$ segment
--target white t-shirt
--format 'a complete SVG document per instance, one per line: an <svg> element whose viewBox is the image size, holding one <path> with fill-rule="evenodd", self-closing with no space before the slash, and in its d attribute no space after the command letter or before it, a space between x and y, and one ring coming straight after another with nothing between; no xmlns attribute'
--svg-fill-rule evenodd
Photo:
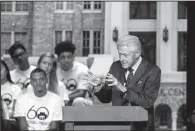
<svg viewBox="0 0 195 131"><path fill-rule="evenodd" d="M2 107L3 115L3 119L10 120L8 108L5 102L2 100Z"/></svg>
<svg viewBox="0 0 195 131"><path fill-rule="evenodd" d="M31 130L49 130L50 125L52 121L61 121L62 119L62 106L63 102L61 98L57 95L51 92L47 91L47 94L44 96L40 98L35 96L34 93L27 93L18 98L17 103L16 101L16 106L15 110L14 117L25 117L28 125L28 129Z"/></svg>
<svg viewBox="0 0 195 131"><path fill-rule="evenodd" d="M18 84L19 83L25 83L27 79L28 80L30 78L30 74L36 67L37 66L30 65L29 69L28 69L24 71L19 70L19 68L13 69L15 70L10 71L10 75L13 82Z"/></svg>
<svg viewBox="0 0 195 131"><path fill-rule="evenodd" d="M69 99L68 92L65 85L62 81L58 81L58 92L60 96L64 101L68 101Z"/></svg>
<svg viewBox="0 0 195 131"><path fill-rule="evenodd" d="M88 90L88 88L85 84L84 86L85 82L85 81L81 79L81 78L83 74L87 74L89 70L87 66L81 63L74 61L72 69L68 70L70 71L66 71L62 70L59 66L57 70L57 74L58 80L64 81L62 82L67 83L68 80L71 79L75 79L77 83L77 89L81 89Z"/></svg>
<svg viewBox="0 0 195 131"><path fill-rule="evenodd" d="M1 85L1 96L4 101L6 104L8 108L9 113L9 117L12 119L13 116L12 116L14 105L15 102L20 95L22 95L22 91L20 87L18 85L10 83L11 82L6 82L5 84Z"/></svg>
<svg viewBox="0 0 195 131"><path fill-rule="evenodd" d="M57 89L58 93L60 96L62 100L67 101L69 100L68 93L65 85L62 81L58 81L58 85ZM27 91L28 93L33 92L33 88L31 84L27 87ZM48 83L47 85L47 90L48 88Z"/></svg>

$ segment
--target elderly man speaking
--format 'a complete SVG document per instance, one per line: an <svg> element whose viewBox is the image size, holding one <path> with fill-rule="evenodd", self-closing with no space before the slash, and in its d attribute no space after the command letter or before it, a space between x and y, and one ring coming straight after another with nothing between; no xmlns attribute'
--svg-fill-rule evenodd
<svg viewBox="0 0 195 131"><path fill-rule="evenodd" d="M141 55L141 45L138 37L130 35L125 35L119 39L117 43L117 47L119 55L119 61L114 62L111 66L109 72L105 78L101 78L96 76L91 73L89 73L83 77L88 83L94 87L94 93L102 103L108 103L112 101L112 106L140 106L144 108L144 109L148 111L148 121L140 122L132 122L131 126L131 130L136 131L154 131L154 103L158 95L159 87L160 87L161 71L157 65L150 63L145 59Z"/></svg>

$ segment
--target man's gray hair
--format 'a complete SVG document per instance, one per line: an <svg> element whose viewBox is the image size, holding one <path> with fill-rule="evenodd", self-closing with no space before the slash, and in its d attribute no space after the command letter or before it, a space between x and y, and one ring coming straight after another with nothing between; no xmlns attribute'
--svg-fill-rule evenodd
<svg viewBox="0 0 195 131"><path fill-rule="evenodd" d="M139 38L136 36L130 35L127 35L123 36L120 38L119 39L117 42L117 48L121 47L122 46L131 46L132 44L135 45L141 50L141 44Z"/></svg>

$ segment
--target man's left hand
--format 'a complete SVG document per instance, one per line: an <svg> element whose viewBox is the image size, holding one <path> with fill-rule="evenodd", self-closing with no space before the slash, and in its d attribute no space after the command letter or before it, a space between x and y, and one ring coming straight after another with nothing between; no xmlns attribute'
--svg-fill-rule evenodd
<svg viewBox="0 0 195 131"><path fill-rule="evenodd" d="M107 84L107 86L111 87L111 86L115 87L122 92L126 92L127 91L126 87L121 84L112 74L108 73L106 77L105 81Z"/></svg>

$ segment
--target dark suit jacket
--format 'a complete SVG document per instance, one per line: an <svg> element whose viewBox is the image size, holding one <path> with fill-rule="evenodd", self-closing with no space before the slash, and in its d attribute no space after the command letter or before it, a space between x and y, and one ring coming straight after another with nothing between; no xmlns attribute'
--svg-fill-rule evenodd
<svg viewBox="0 0 195 131"><path fill-rule="evenodd" d="M154 130L154 103L158 95L159 87L160 87L161 71L159 67L155 65L150 63L146 60L143 57L142 60L135 73L131 81L131 83L127 88L127 93L125 96L121 97L121 92L115 88L105 88L103 87L99 92L95 93L95 94L99 100L103 103L108 103L112 101L112 105L115 106L126 106L128 105L130 100L131 106L140 106L147 110L148 112L148 121L146 122L133 122L131 127L135 130L142 131L142 130L146 131L150 131ZM120 62L121 61L116 61L111 65L109 73L113 74L113 75L122 85L126 80L125 75L126 71L122 66Z"/></svg>

